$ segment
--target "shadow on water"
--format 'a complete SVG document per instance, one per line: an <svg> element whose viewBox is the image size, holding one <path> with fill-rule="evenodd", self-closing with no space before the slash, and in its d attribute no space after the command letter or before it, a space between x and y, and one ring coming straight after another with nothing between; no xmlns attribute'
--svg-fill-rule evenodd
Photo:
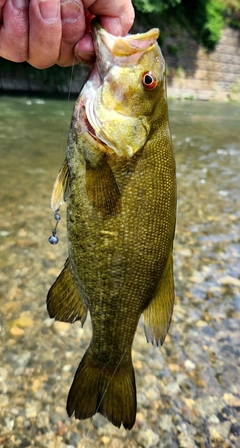
<svg viewBox="0 0 240 448"><path fill-rule="evenodd" d="M83 331L77 323L73 325L52 322L48 317L45 304L46 293L62 267L67 255L66 234L64 216L59 225L59 244L52 248L47 241L54 223L49 205L52 186L65 154L65 150L73 103L60 100L24 97L1 97L0 122L1 183L0 198L1 223L0 228L0 293L2 320L2 344L0 378L4 386L0 419L6 435L5 446L28 446L27 441L35 440L35 446L77 446L92 446L117 439L114 446L199 447L211 447L215 440L236 442L240 437L239 417L239 387L240 254L240 134L239 105L171 101L169 105L171 126L177 162L178 190L178 213L175 258L176 303L170 333L161 349L146 344L141 322L138 328L133 348L133 355L138 387L138 411L136 427L130 433L114 428L102 416L96 415L92 422L73 422L66 417L65 403L74 370L91 337L90 322L86 323Z"/></svg>

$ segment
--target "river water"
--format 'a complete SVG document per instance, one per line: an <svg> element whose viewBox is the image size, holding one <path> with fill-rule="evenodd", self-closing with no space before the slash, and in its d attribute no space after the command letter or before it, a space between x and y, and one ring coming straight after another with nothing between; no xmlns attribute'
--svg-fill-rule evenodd
<svg viewBox="0 0 240 448"><path fill-rule="evenodd" d="M91 330L89 321L83 330L78 326L52 322L48 317L45 304L46 293L62 267L67 256L64 216L59 225L59 245L52 247L48 242L54 222L49 205L52 186L64 157L73 101L30 97L13 97L1 96L0 101L0 175L1 179L0 202L0 293L2 320L2 343L0 369L0 380L3 385L3 403L0 415L0 440L5 446L86 447L96 446L187 447L240 447L239 411L240 407L240 350L239 322L240 317L240 104L223 104L187 101L169 101L169 112L177 165L178 189L178 214L174 256L176 292L176 303L170 331L162 348L152 347L146 343L141 322L136 335L133 351L138 390L138 412L136 425L130 433L114 428L101 416L94 417L92 423L69 421L65 411L65 400L78 362L90 340Z"/></svg>

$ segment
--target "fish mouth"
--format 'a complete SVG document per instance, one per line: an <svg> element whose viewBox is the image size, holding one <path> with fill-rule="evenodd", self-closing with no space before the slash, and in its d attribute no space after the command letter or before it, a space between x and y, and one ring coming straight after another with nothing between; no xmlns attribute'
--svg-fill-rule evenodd
<svg viewBox="0 0 240 448"><path fill-rule="evenodd" d="M131 113L126 115L125 112L118 108L111 107L111 102L106 101L106 90L111 78L112 69L121 69L121 67L135 67L140 59L146 52L154 50L157 44L156 41L159 35L159 29L153 29L145 33L130 35L124 37L111 35L107 31L103 29L98 20L94 19L92 22L92 34L96 55L96 61L88 78L80 94L79 107L79 116L83 132L85 132L98 143L99 150L111 154L115 153L117 156L130 158L145 144L148 136L148 122L143 118L137 119ZM105 100L103 100L105 94Z"/></svg>
<svg viewBox="0 0 240 448"><path fill-rule="evenodd" d="M124 37L118 36L114 36L110 34L104 29L102 27L98 19L95 18L92 22L92 33L93 41L97 57L97 59L102 57L107 50L113 57L126 57L137 56L141 57L141 55L147 51L151 51L153 45L155 45L160 33L158 29L154 28L144 33L140 33L133 35L129 34ZM133 62L136 62L136 58L133 58ZM107 61L109 59L104 59Z"/></svg>

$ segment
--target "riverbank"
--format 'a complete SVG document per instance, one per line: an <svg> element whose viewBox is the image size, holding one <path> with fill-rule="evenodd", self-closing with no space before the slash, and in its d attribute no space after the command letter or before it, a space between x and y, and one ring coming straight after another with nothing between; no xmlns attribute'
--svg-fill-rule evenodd
<svg viewBox="0 0 240 448"><path fill-rule="evenodd" d="M187 31L179 30L177 34L167 36L163 48L166 53L166 60L168 68L168 93L170 97L177 98L223 101L240 101L240 30L235 30L231 28L225 28L222 32L221 38L214 51L207 51L202 47L191 37Z"/></svg>
<svg viewBox="0 0 240 448"><path fill-rule="evenodd" d="M206 51L191 37L189 32L179 27L172 29L166 27L163 32L163 39L162 50L167 64L168 93L169 97L180 99L192 99L222 101L240 101L240 30L229 28L224 29L220 40L214 51ZM50 69L52 74L45 77L43 71L35 71L26 65L15 64L8 69L2 65L0 59L0 92L41 92L57 94L62 93L78 94L89 69L79 64L72 69L62 67L60 80L56 81L54 74L54 69ZM135 30L145 31L142 26L136 25Z"/></svg>

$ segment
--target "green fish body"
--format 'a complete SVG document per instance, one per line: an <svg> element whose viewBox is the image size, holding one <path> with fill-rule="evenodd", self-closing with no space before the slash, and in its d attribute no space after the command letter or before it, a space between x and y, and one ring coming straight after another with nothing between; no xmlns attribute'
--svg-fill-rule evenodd
<svg viewBox="0 0 240 448"><path fill-rule="evenodd" d="M147 33L117 37L110 35L95 21L92 32L97 57L96 62L76 102L70 129L66 159L57 177L52 198L52 208L56 212L63 201L67 199L67 222L69 257L63 270L48 293L47 304L50 316L64 322L85 321L89 309L92 325L92 340L78 368L68 396L67 407L68 414L80 419L88 418L99 412L105 416L116 426L131 429L136 418L136 392L134 372L131 357L131 348L139 318L143 312L147 340L157 344L163 343L170 324L174 300L174 290L172 256L176 211L176 191L175 164L169 127L165 80L165 64L157 42L158 30L154 29Z"/></svg>

